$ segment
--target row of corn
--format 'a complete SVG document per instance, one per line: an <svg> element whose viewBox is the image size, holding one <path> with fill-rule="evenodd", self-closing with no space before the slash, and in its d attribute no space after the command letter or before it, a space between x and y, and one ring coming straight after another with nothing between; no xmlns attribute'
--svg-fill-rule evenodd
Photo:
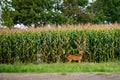
<svg viewBox="0 0 120 80"><path fill-rule="evenodd" d="M40 55L40 62L50 63L59 62L67 62L67 56L70 54L78 54L79 51L83 50L86 52L83 54L83 58L82 61L85 62L98 62L118 60L120 59L120 31L119 29L103 30L89 30L85 29L87 30L54 30L35 32L31 32L13 33L9 33L11 34L5 33L1 33L0 36L0 63L34 63L38 61L37 59L37 55Z"/></svg>

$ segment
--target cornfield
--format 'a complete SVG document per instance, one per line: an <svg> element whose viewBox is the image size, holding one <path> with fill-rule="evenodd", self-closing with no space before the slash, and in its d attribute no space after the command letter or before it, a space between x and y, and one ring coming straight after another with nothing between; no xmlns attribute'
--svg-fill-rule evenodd
<svg viewBox="0 0 120 80"><path fill-rule="evenodd" d="M83 50L85 51L82 61L85 62L98 62L107 61L120 60L120 29L96 29L66 29L64 30L52 30L34 31L24 31L19 33L15 32L13 33L5 32L1 32L0 35L0 63L32 63L37 62L37 56L39 53L40 57L40 62L50 63L61 62L67 62L67 56L70 54L78 54L79 51Z"/></svg>

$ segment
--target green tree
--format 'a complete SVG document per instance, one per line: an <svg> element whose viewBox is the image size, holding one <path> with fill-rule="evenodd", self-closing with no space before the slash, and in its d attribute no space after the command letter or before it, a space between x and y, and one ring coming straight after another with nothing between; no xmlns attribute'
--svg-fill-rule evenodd
<svg viewBox="0 0 120 80"><path fill-rule="evenodd" d="M7 11L9 12L9 16L8 14L7 17L9 17L12 19L8 19L10 20L15 24L21 24L21 23L28 26L31 26L31 24L35 24L35 26L43 25L52 24L58 25L65 24L69 23L72 24L73 20L72 18L67 18L64 13L61 13L61 11L57 9L56 11L55 7L57 6L56 3L60 4L59 1L60 0L12 0L10 1L9 2L10 6L11 4L11 8L9 8L13 10L9 10L7 9L8 5L5 6L7 7L3 7L3 11L2 18L4 22L7 21L6 19L8 18L4 18L5 15L6 17L6 10ZM4 1L7 2L7 0Z"/></svg>
<svg viewBox="0 0 120 80"><path fill-rule="evenodd" d="M78 5L83 7L87 6L89 1L87 0L78 0Z"/></svg>
<svg viewBox="0 0 120 80"><path fill-rule="evenodd" d="M41 25L45 25L46 22L45 21L49 20L45 18L47 18L47 13L49 14L52 10L53 9L53 5L55 2L55 0L13 0L11 4L12 4L12 5L15 10L13 13L14 13L13 18L14 16L14 21L15 25L17 23L23 23L24 25L28 25L28 26L32 24L35 24L36 26Z"/></svg>
<svg viewBox="0 0 120 80"><path fill-rule="evenodd" d="M3 9L3 14L2 12L3 16L2 14L3 21L3 25L8 26L6 27L12 28L14 24L13 21L12 17L11 16L11 12L10 12L8 7L6 6L7 7Z"/></svg>
<svg viewBox="0 0 120 80"><path fill-rule="evenodd" d="M7 0L2 0L0 1L0 5L2 8L2 16L0 17L2 17L1 21L2 19L2 24L10 28L12 28L14 24L13 21L11 14L12 16L11 7L11 6Z"/></svg>
<svg viewBox="0 0 120 80"><path fill-rule="evenodd" d="M61 8L62 14L63 12L66 16L66 17L70 18L71 16L74 20L75 24L78 23L76 24L81 23L86 23L91 22L91 18L89 13L86 11L85 7L87 6L88 2L88 0L63 0L63 5L62 3Z"/></svg>
<svg viewBox="0 0 120 80"><path fill-rule="evenodd" d="M120 14L120 0L97 0L93 3L92 3L90 7L88 7L88 8L94 16L94 23L104 23L104 21L107 21L109 23L110 22L111 23L115 23L116 22L120 23L120 16L119 18Z"/></svg>

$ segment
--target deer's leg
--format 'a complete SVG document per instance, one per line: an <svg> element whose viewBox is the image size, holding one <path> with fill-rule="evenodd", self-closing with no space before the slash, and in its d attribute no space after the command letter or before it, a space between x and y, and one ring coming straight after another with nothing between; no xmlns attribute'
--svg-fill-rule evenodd
<svg viewBox="0 0 120 80"><path fill-rule="evenodd" d="M70 64L72 60L69 60L69 62Z"/></svg>
<svg viewBox="0 0 120 80"><path fill-rule="evenodd" d="M80 63L79 59L78 62L79 63Z"/></svg>

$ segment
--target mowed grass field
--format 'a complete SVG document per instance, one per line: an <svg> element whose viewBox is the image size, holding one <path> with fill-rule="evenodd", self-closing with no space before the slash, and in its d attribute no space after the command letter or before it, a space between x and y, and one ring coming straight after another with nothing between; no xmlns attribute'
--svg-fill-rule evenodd
<svg viewBox="0 0 120 80"><path fill-rule="evenodd" d="M114 61L116 62L107 62L95 63L87 62L75 63L77 62L69 63L55 63L49 64L45 63L39 64L34 64L30 63L26 64L0 64L0 73L4 72L17 73L24 73L22 72L27 73L57 73L55 72L60 73L58 72L62 73L66 73L77 72L120 72L120 62L118 61Z"/></svg>

